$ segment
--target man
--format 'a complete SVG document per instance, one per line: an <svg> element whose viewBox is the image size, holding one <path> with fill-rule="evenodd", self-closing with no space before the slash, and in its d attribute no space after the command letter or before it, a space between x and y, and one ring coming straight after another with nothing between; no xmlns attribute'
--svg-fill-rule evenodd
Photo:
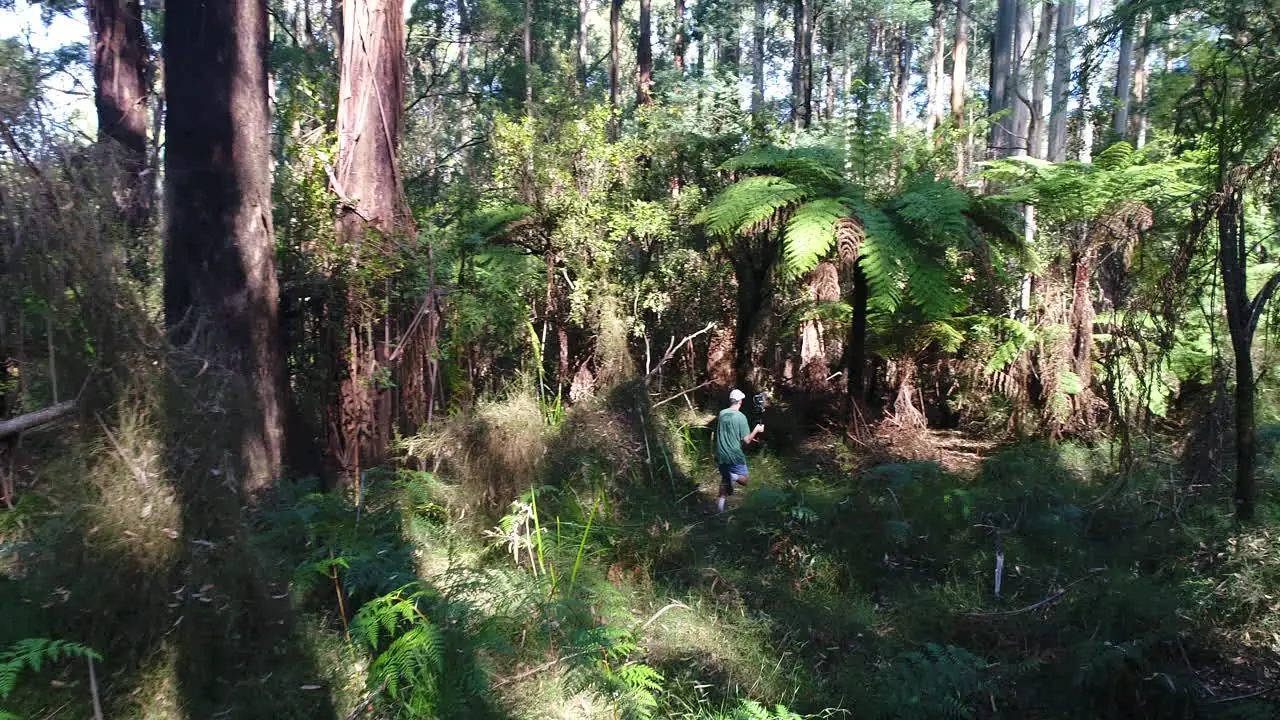
<svg viewBox="0 0 1280 720"><path fill-rule="evenodd" d="M759 424L750 431L747 417L741 412L740 408L745 395L741 390L735 389L730 392L730 405L719 413L714 439L717 461L722 480L717 503L717 511L723 513L727 496L733 495L735 482L746 486L748 476L746 458L743 448L754 441L764 430L764 424Z"/></svg>

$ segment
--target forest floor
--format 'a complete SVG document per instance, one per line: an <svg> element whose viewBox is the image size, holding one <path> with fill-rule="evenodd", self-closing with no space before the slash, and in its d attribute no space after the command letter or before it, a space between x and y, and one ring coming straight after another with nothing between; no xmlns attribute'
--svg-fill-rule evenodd
<svg viewBox="0 0 1280 720"><path fill-rule="evenodd" d="M707 415L689 412L653 418L622 396L581 406L548 424L534 399L515 397L452 420L424 445L457 451L433 473L403 468L370 473L360 511L343 492L321 492L306 482L286 486L279 511L263 518L253 544L289 583L298 641L230 696L222 717L261 717L254 692L270 691L278 717L356 717L382 683L377 674L387 645L361 640L369 609L406 588L427 589L437 639L451 659L432 680L438 717L521 719L642 716L698 719L764 717L743 703L783 704L797 713L864 718L1259 718L1280 716L1280 544L1275 528L1280 509L1269 502L1259 527L1243 530L1231 524L1226 489L1189 490L1161 464L1117 476L1107 445L1002 443L964 433L883 429L874 444L853 447L839 432L786 427L779 417L771 441L750 455L750 483L736 492L723 515L713 512L719 481L708 442ZM170 568L162 527L176 510L128 468L100 472L89 489L57 469L94 463L70 455L28 490L24 506L4 516L10 542L47 546L53 565L30 567L7 609L23 613L25 632L67 634L91 616L116 618L94 629L106 662L99 677L110 717L173 717L185 704L169 638L189 606L175 602L182 575L121 566L120 554ZM56 685L27 683L11 704L35 718L88 709L68 700L67 688L84 686L79 669L55 672ZM366 717L425 717L400 696ZM1269 458L1263 497L1276 497L1277 461ZM42 598L51 598L54 623L40 620ZM120 465L121 452L105 444L100 456Z"/></svg>

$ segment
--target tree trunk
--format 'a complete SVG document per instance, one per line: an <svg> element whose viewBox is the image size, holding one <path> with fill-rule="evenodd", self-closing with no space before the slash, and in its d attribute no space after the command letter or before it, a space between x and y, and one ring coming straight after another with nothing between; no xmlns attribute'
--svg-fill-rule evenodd
<svg viewBox="0 0 1280 720"><path fill-rule="evenodd" d="M965 95L968 80L967 67L969 36L969 0L958 0L954 45L952 50L953 66L951 81L951 113L956 127L962 127L964 123Z"/></svg>
<svg viewBox="0 0 1280 720"><path fill-rule="evenodd" d="M942 96L945 72L944 66L945 48L945 7L942 0L933 0L931 29L932 37L932 49L930 66L926 81L928 101L926 125L926 134L931 135L942 124L943 106Z"/></svg>
<svg viewBox="0 0 1280 720"><path fill-rule="evenodd" d="M1098 250L1090 237L1078 238L1072 254L1073 276L1071 313L1070 318L1072 370L1079 378L1083 388L1073 404L1077 427L1087 427L1091 422L1085 400L1092 382L1092 362L1094 311L1091 293L1091 283Z"/></svg>
<svg viewBox="0 0 1280 720"><path fill-rule="evenodd" d="M1017 0L998 0L997 21L992 43L991 80L989 91L988 111L992 114L1008 111L992 126L989 141L989 153L996 158L1009 155L1015 145L1013 137L1015 125L1012 109L1009 105L1012 66L1015 43L1015 33L1017 22Z"/></svg>
<svg viewBox="0 0 1280 720"><path fill-rule="evenodd" d="M812 93L812 9L811 0L793 0L794 24L792 82L792 119L796 129L803 129L809 126L812 115L811 97Z"/></svg>
<svg viewBox="0 0 1280 720"><path fill-rule="evenodd" d="M1149 47L1150 15L1145 15L1140 19L1133 73L1133 92L1132 125L1128 132L1135 140L1135 147L1140 149L1145 145L1148 128L1147 99L1147 88L1148 74L1147 67Z"/></svg>
<svg viewBox="0 0 1280 720"><path fill-rule="evenodd" d="M533 39L532 30L534 10L532 0L525 0L523 18L523 59L525 74L525 110L527 116L533 117L533 83L534 75L533 52ZM390 0L399 5L403 0ZM376 2L381 0L363 0Z"/></svg>
<svg viewBox="0 0 1280 720"><path fill-rule="evenodd" d="M615 141L621 136L619 126L620 120L619 112L620 84L620 55L621 19L623 4L623 0L611 0L610 11L610 41L609 64L611 120L611 139Z"/></svg>
<svg viewBox="0 0 1280 720"><path fill-rule="evenodd" d="M1236 475L1235 490L1236 518L1243 522L1253 521L1255 515L1257 495L1256 470L1256 380L1253 368L1252 347L1257 328L1269 301L1280 286L1280 272L1273 273L1256 295L1250 298L1247 289L1249 242L1247 238L1242 189L1228 182L1228 167L1223 142L1219 142L1220 166L1218 184L1223 201L1217 211L1220 268L1222 273L1224 296L1235 364L1236 385L1235 393Z"/></svg>
<svg viewBox="0 0 1280 720"><path fill-rule="evenodd" d="M651 0L640 0L638 41L637 46L637 105L647 106L652 104L653 60L652 55Z"/></svg>
<svg viewBox="0 0 1280 720"><path fill-rule="evenodd" d="M675 18L675 34L672 46L674 67L682 75L685 70L688 39L688 28L685 17L686 13L685 0L675 0L674 14Z"/></svg>
<svg viewBox="0 0 1280 720"><path fill-rule="evenodd" d="M722 37L722 42L716 68L717 72L723 75L727 75L735 79L739 78L740 60L740 17L737 4L731 3L725 21Z"/></svg>
<svg viewBox="0 0 1280 720"><path fill-rule="evenodd" d="M740 386L749 385L754 371L758 364L753 339L768 298L768 265L758 254L751 252L754 248L747 248L734 259L735 276L737 281L737 319L734 338L734 370L735 380Z"/></svg>
<svg viewBox="0 0 1280 720"><path fill-rule="evenodd" d="M1030 96L1031 126L1028 145L1028 154L1034 157L1043 158L1047 153L1045 146L1046 138L1046 119L1043 107L1046 90L1050 40L1053 34L1053 27L1056 15L1056 8L1054 2L1048 0L1042 5L1039 27L1036 34L1036 42L1034 54L1031 61L1033 72L1032 90Z"/></svg>
<svg viewBox="0 0 1280 720"><path fill-rule="evenodd" d="M1132 87L1133 53L1135 28L1132 22L1127 22L1121 30L1115 86L1115 107L1112 120L1111 135L1114 142L1127 140Z"/></svg>
<svg viewBox="0 0 1280 720"><path fill-rule="evenodd" d="M472 130L471 123L473 103L471 99L470 84L470 53L473 29L471 19L471 10L468 0L458 0L459 27L458 75L459 89L463 108L458 126L458 133L456 146L460 147L470 140Z"/></svg>
<svg viewBox="0 0 1280 720"><path fill-rule="evenodd" d="M897 45L897 61L895 75L894 102L894 124L900 130L905 126L907 104L910 91L911 63L914 48L907 26L904 22L900 29Z"/></svg>
<svg viewBox="0 0 1280 720"><path fill-rule="evenodd" d="M91 26L95 93L99 140L119 150L117 157L121 173L113 190L116 217L133 231L150 223L154 187L153 173L147 173L147 133L148 49L139 0L89 0L86 4Z"/></svg>
<svg viewBox="0 0 1280 720"><path fill-rule="evenodd" d="M1033 18L1030 6L1032 0L1018 0L1015 31L1014 54L1012 60L1008 104L1013 110L1014 119L1013 124L1014 155L1026 155L1029 151L1030 128L1032 113L1030 91L1030 62L1034 38L1033 25Z"/></svg>
<svg viewBox="0 0 1280 720"><path fill-rule="evenodd" d="M588 78L588 72L589 60L588 55L589 33L590 0L578 0L576 44L577 69L578 81L582 94L585 95Z"/></svg>
<svg viewBox="0 0 1280 720"><path fill-rule="evenodd" d="M765 0L754 0L753 46L753 81L751 101L751 113L758 118L763 106L765 74L766 10Z"/></svg>
<svg viewBox="0 0 1280 720"><path fill-rule="evenodd" d="M1256 502L1256 480L1254 476L1256 460L1255 433L1255 386L1252 357L1251 309L1246 287L1247 246L1243 237L1241 192L1235 188L1225 187L1225 200L1218 212L1219 258L1222 275L1228 323L1234 356L1236 381L1235 396L1236 468L1235 499L1237 519L1248 522L1254 518ZM1220 186L1225 184L1225 172L1219 181Z"/></svg>
<svg viewBox="0 0 1280 720"><path fill-rule="evenodd" d="M800 379L805 386L814 389L824 387L829 370L826 352L825 329L821 320L814 319L802 321L800 329ZM830 303L840 300L840 291L838 270L835 263L828 261L820 262L807 276L806 281L808 299L815 304L815 310L819 308L821 303Z"/></svg>
<svg viewBox="0 0 1280 720"><path fill-rule="evenodd" d="M1072 50L1071 41L1074 30L1075 0L1060 0L1057 11L1057 23L1054 56L1054 70L1051 94L1051 111L1049 125L1047 159L1053 162L1061 162L1066 159L1067 141L1067 112L1069 101Z"/></svg>
<svg viewBox="0 0 1280 720"><path fill-rule="evenodd" d="M415 234L414 222L406 201L396 157L402 124L405 68L405 30L402 0L344 0L342 58L338 107L338 165L335 188L344 201L336 223L338 241L350 249L352 258L390 255L395 239ZM372 304L368 284L353 276L348 280L345 341L346 371L339 390L337 436L332 443L333 454L357 480L360 468L375 465L384 459L394 432L395 397L388 384L374 379L391 368L393 304L381 318L363 310ZM392 298L391 280L376 290ZM363 268L354 266L349 272L360 273ZM371 239L377 246L362 248Z"/></svg>
<svg viewBox="0 0 1280 720"><path fill-rule="evenodd" d="M270 122L267 81L268 30L265 1L229 0L218 3L170 3L166 9L163 45L167 102L165 164L168 203L165 242L164 306L166 326L178 344L193 343L215 369L229 371L244 394L225 398L202 398L229 408L235 415L223 420L231 446L217 448L242 463L232 480L251 496L273 484L280 472L284 449L284 363L279 338L279 312L272 219Z"/></svg>
<svg viewBox="0 0 1280 720"><path fill-rule="evenodd" d="M1093 113L1098 103L1098 88L1100 84L1094 77L1098 69L1094 68L1092 72L1081 72L1081 79L1085 97L1082 106L1081 139L1082 145L1080 160L1084 162L1092 162L1095 128ZM1096 47L1097 30L1092 26L1101 14L1101 0L1088 0L1086 19L1089 26L1087 34L1086 47ZM1084 63L1088 63L1090 59L1086 57Z"/></svg>
<svg viewBox="0 0 1280 720"><path fill-rule="evenodd" d="M836 45L836 26L834 18L834 13L828 10L822 39L822 57L825 100L823 108L823 118L828 121L833 120L837 99L837 85L834 66L836 59L835 51ZM844 93L847 88L840 88L840 94Z"/></svg>
<svg viewBox="0 0 1280 720"><path fill-rule="evenodd" d="M859 261L853 266L853 301L851 305L851 320L846 350L846 384L847 395L853 407L862 407L865 393L866 334L867 328L869 291L867 279Z"/></svg>

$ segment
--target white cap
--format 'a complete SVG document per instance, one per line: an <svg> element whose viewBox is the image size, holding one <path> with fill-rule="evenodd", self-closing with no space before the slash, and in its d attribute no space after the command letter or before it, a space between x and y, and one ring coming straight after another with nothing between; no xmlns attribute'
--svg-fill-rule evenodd
<svg viewBox="0 0 1280 720"><path fill-rule="evenodd" d="M742 400L746 397L742 391L738 389L734 389L730 391L729 397L731 402L738 402Z"/></svg>

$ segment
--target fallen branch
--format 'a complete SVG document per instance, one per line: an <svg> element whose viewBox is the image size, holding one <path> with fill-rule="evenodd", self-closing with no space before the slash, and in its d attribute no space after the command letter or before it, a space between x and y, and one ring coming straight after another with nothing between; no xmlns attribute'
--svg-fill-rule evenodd
<svg viewBox="0 0 1280 720"><path fill-rule="evenodd" d="M76 400L71 400L0 422L0 439L25 432L36 427L50 423L70 414L75 411L77 404Z"/></svg>
<svg viewBox="0 0 1280 720"><path fill-rule="evenodd" d="M697 337L710 331L716 327L717 323L713 321L708 323L704 328L685 337L677 344L673 335L665 353L652 368L649 368L645 377L646 381L658 372L662 366L687 344L691 342Z"/></svg>
<svg viewBox="0 0 1280 720"><path fill-rule="evenodd" d="M649 618L638 630L645 630L660 617L668 611L677 608L689 610L688 606L678 601L673 601L659 610L659 611Z"/></svg>
<svg viewBox="0 0 1280 720"><path fill-rule="evenodd" d="M688 394L711 384L713 381L707 381L653 404L654 408L658 407L671 401L681 398Z"/></svg>
<svg viewBox="0 0 1280 720"><path fill-rule="evenodd" d="M563 661L586 654L591 650L584 650L572 654L561 656L553 660L496 682L491 686L496 689L521 680L545 670L549 669Z"/></svg>
<svg viewBox="0 0 1280 720"><path fill-rule="evenodd" d="M1239 701L1254 698L1274 691L1280 689L1276 686L1270 686L1256 691L1245 694L1203 702L1207 705L1215 705Z"/></svg>
<svg viewBox="0 0 1280 720"><path fill-rule="evenodd" d="M1070 583L1057 592L1031 605L1014 610L993 612L975 612L965 613L966 617L983 618L992 618L1013 616L1034 611L1053 603L1065 596L1071 588L1101 572L1103 568L1094 568L1089 574Z"/></svg>

